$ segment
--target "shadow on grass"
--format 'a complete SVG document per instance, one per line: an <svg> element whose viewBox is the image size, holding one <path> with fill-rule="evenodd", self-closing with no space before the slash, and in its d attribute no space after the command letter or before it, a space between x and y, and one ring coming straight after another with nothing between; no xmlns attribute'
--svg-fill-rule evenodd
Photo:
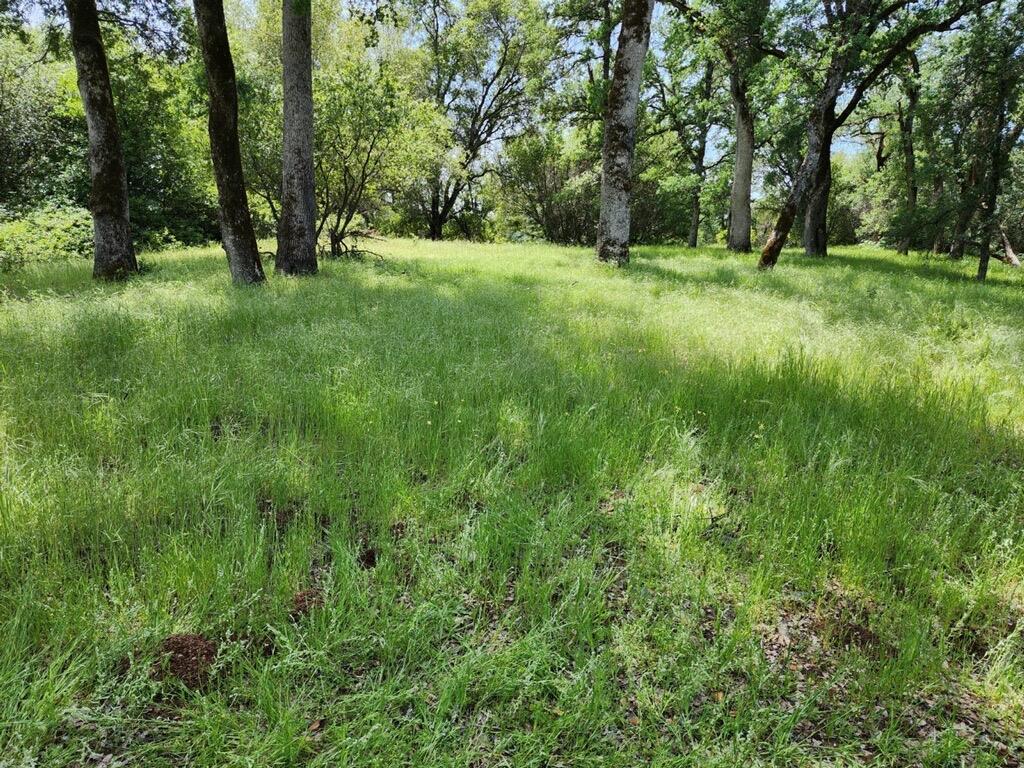
<svg viewBox="0 0 1024 768"><path fill-rule="evenodd" d="M706 352L681 355L654 331L632 329L611 315L585 326L567 319L557 304L537 303L541 280L519 275L512 291L506 281L464 272L456 283L443 269L415 270L350 264L339 274L288 283L286 293L227 291L228 304L205 308L166 304L153 308L160 322L147 328L132 323L130 313L101 306L86 307L78 321L41 345L30 327L3 339L10 391L23 393L9 405L12 433L29 439L41 424L56 442L58 435L72 436L71 453L95 468L116 467L112 477L160 473L146 445L214 458L224 449L206 438L214 419L237 421L258 450L275 451L279 442L307 443L314 460L333 461L339 454L404 472L409 466L429 466L430 476L456 475L495 446L519 456L511 485L598 497L608 487L628 487L652 460L671 461L662 423L673 432L698 434L705 475L736 489L753 503L743 511L751 548L770 558L782 580L819 569L819 542L831 537L838 558L858 561L857 571L889 583L891 594L908 590L905 581L911 563L922 606L935 568L958 568L1012 521L1005 505L1018 488L1012 456L1022 447L1013 435L988 426L980 397L916 382L852 377L782 350L776 362L735 363ZM54 541L93 540L97 549L124 540L128 558L148 529L116 515L81 520L81 529L50 537ZM437 436L423 427L425 403L442 402L454 394L477 404L464 421L474 423ZM152 508L174 510L171 526L193 519L179 510L202 507L203 484L172 488L179 496L154 501ZM98 437L87 417L89 401L123 402L113 436ZM684 284L707 281L642 262L629 269ZM395 430L366 426L338 400L348 397ZM971 509L952 516L945 504L967 504L977 492L980 508L1004 512L981 516ZM147 281L176 280L174 257ZM227 277L211 266L186 264L192 276ZM251 473L227 480L243 496ZM78 527L72 515L55 524ZM991 473L979 489L977 471ZM508 421L518 424L511 446Z"/></svg>
<svg viewBox="0 0 1024 768"><path fill-rule="evenodd" d="M835 254L823 259L796 255L778 269L765 273L730 256L719 258L691 260L681 256L674 264L665 256L652 260L642 257L633 261L621 274L690 290L719 288L777 296L782 299L813 301L829 319L857 325L872 323L908 332L942 332L960 333L963 325L969 330L972 323L982 318L987 322L1006 323L1016 327L1024 325L1024 303L1017 274L1008 274L980 285L968 275L956 272L957 265L910 264L863 254L847 255ZM961 316L965 310L977 313L975 318Z"/></svg>
<svg viewBox="0 0 1024 768"><path fill-rule="evenodd" d="M560 655L557 670L583 668L615 640L609 627L575 635L588 591L578 573L580 553L631 571L633 599L650 601L648 613L613 620L678 623L662 560L635 567L646 548L685 552L695 574L722 560L742 584L758 583L773 595L792 585L812 587L840 573L873 594L881 607L878 624L897 645L908 637L906 658L880 661L894 686L930 675L936 661L912 639L958 619L962 608L945 590L945 581L996 566L994 542L1021 542L1019 438L987 423L980 398L912 381L859 376L780 349L770 362L730 360L709 350L679 350L652 326L636 327L614 302L591 296L587 314L574 313L536 277L518 273L513 280L435 266L348 264L312 280L281 281L268 291L232 291L220 259L164 256L164 267L117 289L126 307L83 299L74 323L5 332L0 349L6 434L18 442L13 481L30 483L8 514L30 513L49 491L52 515L0 533L0 605L17 607L4 654L29 658L36 648L69 645L96 631L87 612L84 627L58 621L107 593L111 571L143 584L134 598L154 614L187 615L226 634L240 607L274 581L309 578L298 533L288 533L277 564L266 564L262 541L267 526L254 500L270 484L302 499L309 517L342 528L350 548L379 528L372 579L333 550L342 612L325 631L337 652L349 626L362 649L399 626L388 651L365 651L383 678L406 684L426 656L448 669L470 655L485 673L501 653L479 650L493 628L482 609L481 627L439 624L414 651L416 633L481 584L499 596L498 616L547 617L553 626L543 640ZM227 300L199 305L138 287L216 280ZM718 488L709 504L728 519L729 535L718 536L687 499ZM424 530L411 555L402 551L391 526L396 510ZM707 282L641 261L624 274L690 283ZM616 494L645 493L627 515L601 508ZM424 599L408 608L399 599L411 593ZM600 731L584 719L580 739ZM502 720L501 730L526 730Z"/></svg>
<svg viewBox="0 0 1024 768"><path fill-rule="evenodd" d="M779 264L829 269L839 267L848 267L897 278L912 276L948 282L954 285L977 284L975 277L976 262L972 259L956 262L942 257L920 252L902 256L894 254L889 257L878 256L868 249L850 250L839 247L832 249L827 257L811 257L796 249L787 249L783 253ZM711 246L692 249L681 246L640 246L634 252L639 261L683 261L693 256L722 261L734 261L738 267L749 266L756 269L758 253L742 254L732 253L720 246ZM1019 286L1018 277L1020 271L1009 268L996 261L985 285L1002 285Z"/></svg>

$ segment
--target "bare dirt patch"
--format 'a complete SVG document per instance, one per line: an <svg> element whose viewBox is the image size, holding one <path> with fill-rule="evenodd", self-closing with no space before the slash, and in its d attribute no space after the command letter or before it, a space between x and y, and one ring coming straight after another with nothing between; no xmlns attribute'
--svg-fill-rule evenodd
<svg viewBox="0 0 1024 768"><path fill-rule="evenodd" d="M598 511L605 516L614 516L622 506L628 502L629 498L629 494L625 491L618 488L614 488L604 497L598 502Z"/></svg>
<svg viewBox="0 0 1024 768"><path fill-rule="evenodd" d="M360 567L366 570L374 569L377 565L378 557L376 549L365 542L361 540L357 559Z"/></svg>
<svg viewBox="0 0 1024 768"><path fill-rule="evenodd" d="M191 690L200 690L208 687L212 667L217 655L217 648L216 644L200 634L185 633L168 636L160 645L157 659L154 663L152 673L156 679L175 679Z"/></svg>
<svg viewBox="0 0 1024 768"><path fill-rule="evenodd" d="M626 550L620 542L612 540L606 543L601 552L602 567L609 579L605 592L605 601L611 614L619 620L628 613L629 603L629 571Z"/></svg>
<svg viewBox="0 0 1024 768"><path fill-rule="evenodd" d="M324 602L324 596L322 591L318 586L298 591L293 597L289 615L292 620L298 620L312 612L315 609L323 606Z"/></svg>
<svg viewBox="0 0 1024 768"><path fill-rule="evenodd" d="M872 629L871 620L878 609L871 599L848 591L836 582L830 582L826 588L825 597L814 605L798 595L785 600L774 625L761 625L760 630L762 648L767 659L773 666L788 668L799 679L816 676L822 672L834 672L839 664L841 652L856 649L873 659L891 655L895 650Z"/></svg>
<svg viewBox="0 0 1024 768"><path fill-rule="evenodd" d="M258 510L264 518L272 521L276 530L280 533L284 533L302 510L303 506L302 502L297 500L290 500L279 505L269 496L261 494L257 502Z"/></svg>
<svg viewBox="0 0 1024 768"><path fill-rule="evenodd" d="M879 609L870 598L850 592L836 582L828 583L824 597L816 603L799 596L784 601L774 624L759 625L762 651L770 666L793 681L794 691L780 702L782 710L793 711L813 698L817 701L810 714L795 725L792 737L815 749L826 749L840 745L829 731L828 720L848 705L854 678L849 665L852 650L868 663L883 663L896 653L896 648L872 628L872 618ZM948 677L929 690L915 691L898 702L866 708L856 722L849 723L861 745L858 757L867 761L877 755L872 740L882 730L893 726L903 735L908 755L920 751L950 729L972 749L998 755L1004 766L1024 765L1024 739L1021 722L1012 723L991 713L983 700L952 675L952 669Z"/></svg>
<svg viewBox="0 0 1024 768"><path fill-rule="evenodd" d="M717 604L706 604L700 607L698 623L701 635L705 642L711 643L730 628L736 619L736 612L735 605L729 597L722 596Z"/></svg>

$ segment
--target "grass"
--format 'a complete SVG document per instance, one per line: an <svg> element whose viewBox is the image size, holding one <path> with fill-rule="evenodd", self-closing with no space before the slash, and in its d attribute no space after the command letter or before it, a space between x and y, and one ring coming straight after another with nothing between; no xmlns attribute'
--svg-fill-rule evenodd
<svg viewBox="0 0 1024 768"><path fill-rule="evenodd" d="M149 273L122 286L94 285L84 263L44 265L2 279L0 327L0 766L262 766L413 765L466 766L1009 765L1023 754L1024 670L1024 281L999 265L987 286L969 280L973 267L858 248L816 261L789 254L770 275L721 250L640 249L628 270L611 271L577 248L386 242L384 263L328 263L314 280L273 279L262 289L233 289L220 253L204 250L148 255ZM216 652L212 667L180 680L166 639L195 636Z"/></svg>

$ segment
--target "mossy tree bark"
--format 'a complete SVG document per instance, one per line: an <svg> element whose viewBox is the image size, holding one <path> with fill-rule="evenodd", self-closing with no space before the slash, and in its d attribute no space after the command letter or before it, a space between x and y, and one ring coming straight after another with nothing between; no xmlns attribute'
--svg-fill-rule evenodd
<svg viewBox="0 0 1024 768"><path fill-rule="evenodd" d="M78 86L86 118L89 146L89 162L91 182L90 206L93 222L94 254L93 276L100 279L119 280L137 272L138 266L131 234L126 171L119 127L110 82L108 65L95 0L64 0L70 26L70 38L75 60Z"/></svg>
<svg viewBox="0 0 1024 768"><path fill-rule="evenodd" d="M826 153L822 151L808 198L804 222L804 237L803 242L806 255L823 257L827 256L828 246L828 223L827 219L829 198L831 190L831 146Z"/></svg>
<svg viewBox="0 0 1024 768"><path fill-rule="evenodd" d="M238 103L235 70L229 44L222 0L194 0L199 40L205 68L209 101L209 117L208 124L212 156L219 201L219 217L223 243L233 281L239 284L263 283L265 277L259 254L247 198L238 135Z"/></svg>
<svg viewBox="0 0 1024 768"><path fill-rule="evenodd" d="M282 200L275 271L292 275L313 274L317 272L316 240L317 222L313 156L314 132L312 79L311 14L311 0L282 0L283 127Z"/></svg>

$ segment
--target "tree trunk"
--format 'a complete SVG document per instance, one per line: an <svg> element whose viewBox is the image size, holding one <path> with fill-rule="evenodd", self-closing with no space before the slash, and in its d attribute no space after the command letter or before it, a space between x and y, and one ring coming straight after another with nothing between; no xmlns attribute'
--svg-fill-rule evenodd
<svg viewBox="0 0 1024 768"><path fill-rule="evenodd" d="M957 224L955 225L949 248L948 254L950 259L956 261L962 260L964 256L965 246L965 238L966 226L969 222L970 217L960 213L958 216Z"/></svg>
<svg viewBox="0 0 1024 768"><path fill-rule="evenodd" d="M431 208L427 214L428 234L430 240L439 241L443 239L445 226L452 220L455 206L466 187L459 183L454 183L449 187L444 186L438 178L434 186L431 197Z"/></svg>
<svg viewBox="0 0 1024 768"><path fill-rule="evenodd" d="M976 278L980 282L986 281L990 255L991 244L990 237L990 227L986 225L982 228L979 252L979 264Z"/></svg>
<svg viewBox="0 0 1024 768"><path fill-rule="evenodd" d="M934 223L935 225L932 241L932 254L937 255L944 254L947 250L945 242L945 233L946 229L943 220L944 216ZM936 174L932 181L931 202L933 208L938 209L943 205L943 199L945 191L945 181L942 175Z"/></svg>
<svg viewBox="0 0 1024 768"><path fill-rule="evenodd" d="M820 223L824 228L827 211L827 193L831 180L831 144L835 132L863 96L863 88L858 88L841 114L837 116L835 110L836 104L846 79L847 59L846 54L837 54L830 63L823 87L815 104L807 124L807 148L792 188L778 216L777 222L762 251L759 263L759 269L770 269L774 267L785 244L799 208L807 201L811 192L817 188L820 194L823 182L825 186L824 213L820 214Z"/></svg>
<svg viewBox="0 0 1024 768"><path fill-rule="evenodd" d="M688 234L688 247L692 248L696 248L698 244L701 213L701 191L699 186L693 193L691 201L691 219Z"/></svg>
<svg viewBox="0 0 1024 768"><path fill-rule="evenodd" d="M831 127L822 120L812 120L808 127L808 148L797 174L792 188L778 216L775 226L762 251L758 268L767 269L774 267L785 244L795 219L797 210L815 187L823 159L830 164L831 136Z"/></svg>
<svg viewBox="0 0 1024 768"><path fill-rule="evenodd" d="M1021 263L1014 250L1006 232L1004 228L1000 228L1000 232L1003 250L1004 254L1002 260L1007 264L1015 268L1021 267Z"/></svg>
<svg viewBox="0 0 1024 768"><path fill-rule="evenodd" d="M1007 115L1006 104L1009 97L1009 85L1004 75L1000 78L998 91L999 105L998 117L992 128L992 137L990 142L989 165L980 233L981 241L979 266L977 276L978 282L986 279L990 255L991 243L995 235L997 207L1004 163L1003 144L1003 135L1006 125ZM1014 141L1007 149L1007 157L1013 146Z"/></svg>
<svg viewBox="0 0 1024 768"><path fill-rule="evenodd" d="M311 14L310 0L282 0L283 128L282 183L282 204L278 235L278 248L274 271L290 275L313 274L317 272L316 242L316 207L313 154L314 134L312 81Z"/></svg>
<svg viewBox="0 0 1024 768"><path fill-rule="evenodd" d="M261 283L265 278L252 225L246 193L238 135L238 104L234 66L229 45L222 0L194 0L198 33L205 68L209 101L209 115L208 124L212 158L219 199L219 215L223 246L226 252L232 279L239 284Z"/></svg>
<svg viewBox="0 0 1024 768"><path fill-rule="evenodd" d="M648 48L654 0L625 0L618 44L605 112L600 207L600 218L597 240L598 259L621 266L629 262L630 198L632 183L632 167L636 136L637 110L644 63Z"/></svg>
<svg viewBox="0 0 1024 768"><path fill-rule="evenodd" d="M955 220L949 248L949 258L956 261L962 260L964 256L966 233L975 212L974 201L962 196ZM967 195L972 195L968 190Z"/></svg>
<svg viewBox="0 0 1024 768"><path fill-rule="evenodd" d="M713 94L714 82L714 64L710 59L706 64L702 81L701 94L703 106L700 111L701 119L696 150L693 154L693 171L700 183L694 191L691 202L691 220L688 237L688 246L695 249L698 245L701 216L701 195L706 179L707 173L706 162L708 138L711 129L707 106L710 102Z"/></svg>
<svg viewBox="0 0 1024 768"><path fill-rule="evenodd" d="M904 162L904 174L907 194L906 201L907 223L897 249L900 254L908 254L911 242L913 229L916 225L915 219L918 197L918 193L914 139L914 126L920 91L919 85L917 81L920 71L917 57L911 52L912 77L905 84L908 102L905 115L900 109L899 121Z"/></svg>
<svg viewBox="0 0 1024 768"><path fill-rule="evenodd" d="M875 159L876 171L881 172L884 168L890 156L886 152L886 135L884 131L878 134L878 142L875 151Z"/></svg>
<svg viewBox="0 0 1024 768"><path fill-rule="evenodd" d="M964 255L967 231L976 212L978 200L977 190L979 173L977 161L973 160L970 165L966 175L960 185L958 204L949 249L949 257L953 260L961 260Z"/></svg>
<svg viewBox="0 0 1024 768"><path fill-rule="evenodd" d="M751 252L751 230L752 226L751 205L752 176L755 141L753 116L750 109L746 84L738 67L734 65L730 72L730 87L735 114L736 136L735 162L730 201L728 249L737 252Z"/></svg>
<svg viewBox="0 0 1024 768"><path fill-rule="evenodd" d="M822 153L820 162L809 197L804 222L804 249L806 255L810 256L827 257L828 241L827 214L831 185L831 164L830 151Z"/></svg>
<svg viewBox="0 0 1024 768"><path fill-rule="evenodd" d="M117 281L139 271L131 235L126 171L117 117L111 89L108 67L95 0L66 0L65 5L70 25L70 37L76 65L78 86L87 122L91 185L90 206L93 222L94 256L93 277Z"/></svg>

